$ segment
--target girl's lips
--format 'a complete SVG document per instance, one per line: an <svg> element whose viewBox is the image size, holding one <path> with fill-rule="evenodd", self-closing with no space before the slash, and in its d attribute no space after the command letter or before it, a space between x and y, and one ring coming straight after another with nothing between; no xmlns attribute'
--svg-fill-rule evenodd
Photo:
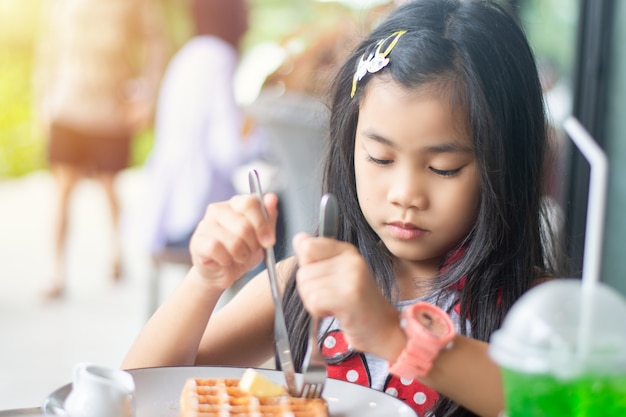
<svg viewBox="0 0 626 417"><path fill-rule="evenodd" d="M427 231L416 226L411 224L399 223L388 223L387 227L394 236L399 239L404 240L410 240L418 238L424 236L427 232Z"/></svg>

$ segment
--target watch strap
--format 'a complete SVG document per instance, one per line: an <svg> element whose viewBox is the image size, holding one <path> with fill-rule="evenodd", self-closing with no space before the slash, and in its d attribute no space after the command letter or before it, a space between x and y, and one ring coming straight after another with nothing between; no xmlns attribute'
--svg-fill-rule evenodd
<svg viewBox="0 0 626 417"><path fill-rule="evenodd" d="M448 314L437 306L424 302L418 302L408 307L402 312L400 324L406 334L407 340L405 347L395 362L389 364L389 372L404 378L413 379L417 377L422 377L428 374L436 357L442 349L448 347L456 335L454 324Z"/></svg>

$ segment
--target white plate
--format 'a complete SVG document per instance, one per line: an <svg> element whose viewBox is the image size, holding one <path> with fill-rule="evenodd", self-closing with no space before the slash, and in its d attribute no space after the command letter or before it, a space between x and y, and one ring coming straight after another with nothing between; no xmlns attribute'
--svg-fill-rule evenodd
<svg viewBox="0 0 626 417"><path fill-rule="evenodd" d="M212 378L220 377L229 378L240 378L246 368L228 367L207 367L191 366L189 367L170 367L137 369L129 371L135 380L136 390L135 398L136 404L136 417L178 417L179 398L185 381L189 377ZM323 395L328 404L331 417L376 417L383 416L416 417L416 413L408 406L400 400L387 394L355 384L328 378ZM71 389L71 384L67 384L54 392L44 402L43 409L46 414L64 415L63 404ZM262 369L257 371L275 382L285 384L283 375L279 371ZM297 381L301 383L301 375L297 374Z"/></svg>

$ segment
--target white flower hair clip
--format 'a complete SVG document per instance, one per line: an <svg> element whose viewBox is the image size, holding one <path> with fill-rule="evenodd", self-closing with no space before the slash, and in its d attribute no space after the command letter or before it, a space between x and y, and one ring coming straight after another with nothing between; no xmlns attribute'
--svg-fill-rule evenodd
<svg viewBox="0 0 626 417"><path fill-rule="evenodd" d="M406 30L401 30L393 33L385 39L379 41L376 45L375 51L370 53L368 57L365 60L365 53L361 58L357 66L353 79L351 94L351 98L353 98L356 92L358 82L368 73L374 73L379 71L386 66L389 62L388 56L397 43L400 37L408 31ZM385 50L381 52L381 48L391 39L391 41Z"/></svg>

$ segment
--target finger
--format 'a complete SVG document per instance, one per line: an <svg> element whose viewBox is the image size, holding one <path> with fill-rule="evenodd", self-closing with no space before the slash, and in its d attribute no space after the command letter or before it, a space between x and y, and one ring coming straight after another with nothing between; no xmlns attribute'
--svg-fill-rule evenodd
<svg viewBox="0 0 626 417"><path fill-rule="evenodd" d="M264 247L270 247L274 245L276 240L275 228L278 215L278 208L277 210L278 199L276 195L272 193L268 193L263 197L265 212L256 196L252 195L239 196L231 200L234 210L245 216L252 228L253 234L250 238L256 241L260 245Z"/></svg>
<svg viewBox="0 0 626 417"><path fill-rule="evenodd" d="M237 238L230 236L230 232L214 221L203 221L198 228L192 237L191 245L190 246L192 254L204 264L208 265L212 263L222 266L229 266L238 261L233 255L233 251L227 247L223 240L230 242L230 247L237 246L232 243ZM249 254L249 249L239 250L239 253L248 252Z"/></svg>
<svg viewBox="0 0 626 417"><path fill-rule="evenodd" d="M304 253L301 254L302 241L303 241L311 237L308 233L300 232L295 235L292 239L292 247L297 260L298 265L302 266L308 263L304 258Z"/></svg>
<svg viewBox="0 0 626 417"><path fill-rule="evenodd" d="M234 258L231 253L223 244L220 240L215 238L211 235L206 235L196 231L192 237L191 248L193 263L201 272L203 276L210 276L214 279L221 277L220 279L227 279L225 287L229 286L232 280L240 277L261 261L262 257L262 252L260 246L257 252L250 255L244 261L240 261ZM211 231L219 230L220 225L215 224L211 224ZM225 231L218 232L219 234L224 235Z"/></svg>
<svg viewBox="0 0 626 417"><path fill-rule="evenodd" d="M368 293L372 291L379 291L377 286L371 276L368 267L359 255L350 251L343 251L340 256L331 257L324 260L302 265L298 269L296 277L296 282L299 290L305 295L313 293L324 287L330 288L331 298L335 300L339 300L340 303L359 298L361 294ZM333 301L329 299L324 301Z"/></svg>
<svg viewBox="0 0 626 417"><path fill-rule="evenodd" d="M344 278L349 281L352 279L338 269L334 259L332 258L327 260L301 265L296 272L296 281L297 289L304 303L308 310L320 314L337 302L343 303L345 300L343 293L350 290L350 286L346 284Z"/></svg>
<svg viewBox="0 0 626 417"><path fill-rule="evenodd" d="M311 285L314 283L323 283L327 281L332 284L336 281L338 277L337 273L340 271L332 258L326 260L300 265L297 271L296 278L298 283L302 285Z"/></svg>
<svg viewBox="0 0 626 417"><path fill-rule="evenodd" d="M197 234L208 240L214 245L215 249L219 250L218 244L222 246L237 262L243 262L256 250L260 247L256 239L256 235L252 227L248 222L246 216L235 211L230 202L218 203L209 205L204 218L197 228Z"/></svg>
<svg viewBox="0 0 626 417"><path fill-rule="evenodd" d="M261 246L257 238L257 235L253 225L249 221L247 215L231 210L226 210L217 214L214 225L210 232L224 247L230 254L236 262L244 262L253 253L259 250Z"/></svg>
<svg viewBox="0 0 626 417"><path fill-rule="evenodd" d="M298 271L296 278L296 287L305 308L312 316L322 317L328 315L333 315L332 300L338 295L332 290L332 286L328 286L318 280L304 280Z"/></svg>
<svg viewBox="0 0 626 417"><path fill-rule="evenodd" d="M334 239L316 237L315 238L303 233L298 233L292 240L293 247L299 263L299 265L306 265L310 263L318 262L329 258L337 256L348 249L349 246L345 243Z"/></svg>

